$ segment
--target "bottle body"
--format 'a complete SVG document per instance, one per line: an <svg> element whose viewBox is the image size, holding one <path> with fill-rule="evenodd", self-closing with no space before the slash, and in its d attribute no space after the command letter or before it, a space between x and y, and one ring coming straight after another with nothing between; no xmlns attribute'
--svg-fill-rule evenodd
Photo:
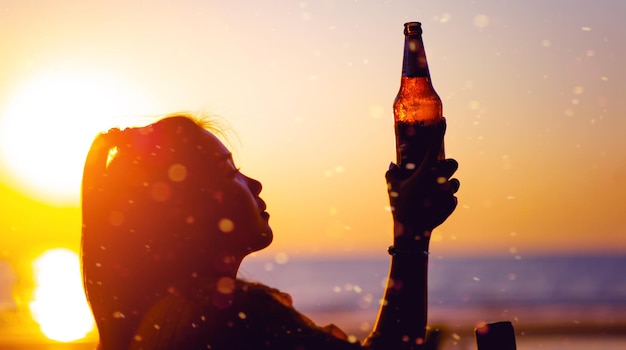
<svg viewBox="0 0 626 350"><path fill-rule="evenodd" d="M397 163L402 169L412 170L421 164L428 149L429 141L436 125L443 120L442 102L432 84L422 38L421 26L419 22L410 22L405 24L405 39L403 65L401 82L399 91L394 101L393 108L396 139ZM438 160L445 159L444 146L442 142L438 155Z"/></svg>

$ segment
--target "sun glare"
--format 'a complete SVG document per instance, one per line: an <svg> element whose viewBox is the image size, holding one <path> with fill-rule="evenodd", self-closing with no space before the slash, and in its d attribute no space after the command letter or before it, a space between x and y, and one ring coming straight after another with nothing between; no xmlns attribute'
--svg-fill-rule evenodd
<svg viewBox="0 0 626 350"><path fill-rule="evenodd" d="M86 72L76 69L71 71L59 71L48 74L39 75L18 87L6 106L0 113L0 151L16 185L25 192L35 198L56 204L73 204L78 202L83 163L89 147L97 133L108 130L111 126L130 125L129 117L136 118L141 112L146 113L146 107L150 105L127 83L103 73Z"/></svg>
<svg viewBox="0 0 626 350"><path fill-rule="evenodd" d="M47 251L35 260L33 265L36 285L33 298L29 305L33 317L40 327L43 334L50 339L64 342L68 342L81 339L94 329L94 322L84 294L82 282L78 254L68 249L58 248Z"/></svg>

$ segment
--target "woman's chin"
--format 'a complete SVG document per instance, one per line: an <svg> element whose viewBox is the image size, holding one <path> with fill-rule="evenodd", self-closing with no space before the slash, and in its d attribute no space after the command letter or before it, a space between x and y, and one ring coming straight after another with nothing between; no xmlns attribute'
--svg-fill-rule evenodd
<svg viewBox="0 0 626 350"><path fill-rule="evenodd" d="M262 233L257 241L252 244L247 248L249 254L250 253L256 252L268 247L272 242L273 240L273 235L271 229L270 230L268 226L269 232L270 233Z"/></svg>
<svg viewBox="0 0 626 350"><path fill-rule="evenodd" d="M263 236L265 239L265 241L263 245L259 250L267 247L272 243L273 239L273 234L271 230L272 229L268 227L269 230L267 231L270 233L264 233Z"/></svg>

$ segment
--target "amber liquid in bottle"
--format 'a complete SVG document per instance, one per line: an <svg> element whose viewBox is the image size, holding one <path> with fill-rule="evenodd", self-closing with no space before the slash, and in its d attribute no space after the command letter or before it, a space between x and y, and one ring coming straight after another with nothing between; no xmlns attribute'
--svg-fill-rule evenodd
<svg viewBox="0 0 626 350"><path fill-rule="evenodd" d="M400 88L393 105L396 140L397 162L398 166L409 171L413 170L421 164L428 149L428 143L430 136L434 131L435 126L443 120L441 99L433 87L431 80L422 37L421 22L409 22L404 25L405 41L402 74ZM438 161L445 158L443 141L438 156Z"/></svg>

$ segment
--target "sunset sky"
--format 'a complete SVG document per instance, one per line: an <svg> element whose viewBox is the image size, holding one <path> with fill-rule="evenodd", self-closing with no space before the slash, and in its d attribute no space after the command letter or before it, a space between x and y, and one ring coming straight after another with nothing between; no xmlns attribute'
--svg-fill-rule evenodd
<svg viewBox="0 0 626 350"><path fill-rule="evenodd" d="M86 151L96 133L118 125L148 124L157 116L185 109L219 115L231 128L229 143L242 172L263 182L262 198L267 202L276 241L261 255L384 255L391 240L391 221L387 206L384 172L395 156L391 105L400 85L404 22L421 20L433 84L443 100L448 129L445 141L447 156L459 160L459 209L435 233L430 250L440 256L594 253L626 253L626 77L625 0L578 0L524 1L468 0L222 1L68 1L2 0L0 7L0 219L0 260L21 261L52 247L78 248L80 240L79 180Z"/></svg>

